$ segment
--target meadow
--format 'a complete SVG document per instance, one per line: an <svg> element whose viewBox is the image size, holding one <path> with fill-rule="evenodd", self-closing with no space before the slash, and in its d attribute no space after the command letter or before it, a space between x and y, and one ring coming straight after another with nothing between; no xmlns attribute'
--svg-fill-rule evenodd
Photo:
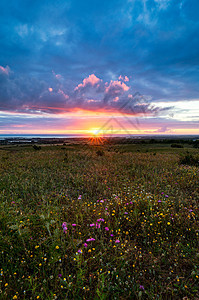
<svg viewBox="0 0 199 300"><path fill-rule="evenodd" d="M31 146L1 146L0 155L0 299L155 299L199 299L198 285L199 269L199 245L198 241L199 233L198 211L199 193L199 166L182 160L181 156L192 155L197 158L199 150L187 145L183 148L173 148L169 145L131 145L127 144L117 145L99 145L67 144L65 145L43 146L39 149L35 149Z"/></svg>

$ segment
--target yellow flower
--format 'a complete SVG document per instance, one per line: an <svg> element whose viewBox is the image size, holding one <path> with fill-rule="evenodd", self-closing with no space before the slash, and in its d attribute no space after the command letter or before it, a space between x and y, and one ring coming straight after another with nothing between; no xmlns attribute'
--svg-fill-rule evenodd
<svg viewBox="0 0 199 300"><path fill-rule="evenodd" d="M59 246L56 246L56 249L59 249Z"/></svg>
<svg viewBox="0 0 199 300"><path fill-rule="evenodd" d="M8 282L7 284L6 282L5 287L8 286Z"/></svg>

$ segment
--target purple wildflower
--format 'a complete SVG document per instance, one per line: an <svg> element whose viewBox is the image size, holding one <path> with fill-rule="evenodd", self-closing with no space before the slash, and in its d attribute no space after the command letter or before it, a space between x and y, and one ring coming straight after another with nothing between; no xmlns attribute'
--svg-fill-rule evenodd
<svg viewBox="0 0 199 300"><path fill-rule="evenodd" d="M91 227L95 226L95 224L90 224L90 228Z"/></svg>
<svg viewBox="0 0 199 300"><path fill-rule="evenodd" d="M75 225L77 224L72 224L73 227L77 226Z"/></svg>
<svg viewBox="0 0 199 300"><path fill-rule="evenodd" d="M104 219L102 218L98 219L97 218L97 222L104 222Z"/></svg>
<svg viewBox="0 0 199 300"><path fill-rule="evenodd" d="M58 274L59 279L61 276L62 278L62 274Z"/></svg>
<svg viewBox="0 0 199 300"><path fill-rule="evenodd" d="M144 290L144 286L142 285L140 285L140 289L143 290Z"/></svg>
<svg viewBox="0 0 199 300"><path fill-rule="evenodd" d="M104 228L106 229L104 230L109 231L109 228L107 227Z"/></svg>
<svg viewBox="0 0 199 300"><path fill-rule="evenodd" d="M66 222L63 222L62 226L64 234L65 233L67 232L67 226Z"/></svg>
<svg viewBox="0 0 199 300"><path fill-rule="evenodd" d="M95 241L95 239L93 238L89 238L91 239L87 239L86 242Z"/></svg>
<svg viewBox="0 0 199 300"><path fill-rule="evenodd" d="M120 243L120 241L118 239L114 242L116 243Z"/></svg>
<svg viewBox="0 0 199 300"><path fill-rule="evenodd" d="M85 249L88 245L87 243L84 243L84 244Z"/></svg>
<svg viewBox="0 0 199 300"><path fill-rule="evenodd" d="M78 200L81 200L82 199L82 195L79 195Z"/></svg>

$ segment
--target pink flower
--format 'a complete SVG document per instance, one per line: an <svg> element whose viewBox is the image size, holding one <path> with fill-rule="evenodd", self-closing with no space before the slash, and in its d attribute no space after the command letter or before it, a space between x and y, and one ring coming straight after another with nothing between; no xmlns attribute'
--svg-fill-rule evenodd
<svg viewBox="0 0 199 300"><path fill-rule="evenodd" d="M100 224L96 223L96 228L100 228Z"/></svg>
<svg viewBox="0 0 199 300"><path fill-rule="evenodd" d="M93 238L89 238L91 239L87 239L86 242L95 241L95 239Z"/></svg>
<svg viewBox="0 0 199 300"><path fill-rule="evenodd" d="M75 225L77 224L72 224L73 227L77 226Z"/></svg>
<svg viewBox="0 0 199 300"><path fill-rule="evenodd" d="M106 229L104 230L109 231L109 228L107 227L104 228Z"/></svg>
<svg viewBox="0 0 199 300"><path fill-rule="evenodd" d="M91 227L95 226L95 224L90 224L90 228Z"/></svg>
<svg viewBox="0 0 199 300"><path fill-rule="evenodd" d="M97 219L97 222L104 222L104 219L100 218L101 219Z"/></svg>
<svg viewBox="0 0 199 300"><path fill-rule="evenodd" d="M116 243L120 243L120 241L118 239L114 242Z"/></svg>
<svg viewBox="0 0 199 300"><path fill-rule="evenodd" d="M82 195L79 195L78 200L81 200L82 199Z"/></svg>
<svg viewBox="0 0 199 300"><path fill-rule="evenodd" d="M84 244L85 249L88 245L87 243L84 243Z"/></svg>
<svg viewBox="0 0 199 300"><path fill-rule="evenodd" d="M82 250L80 249L77 251L80 255L82 252Z"/></svg>
<svg viewBox="0 0 199 300"><path fill-rule="evenodd" d="M65 233L67 232L67 226L66 222L63 222L62 226L64 234Z"/></svg>

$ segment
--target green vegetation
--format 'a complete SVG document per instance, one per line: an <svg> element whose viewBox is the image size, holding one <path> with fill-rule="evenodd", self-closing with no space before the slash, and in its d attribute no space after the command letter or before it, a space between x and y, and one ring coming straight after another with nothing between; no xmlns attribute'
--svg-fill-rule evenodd
<svg viewBox="0 0 199 300"><path fill-rule="evenodd" d="M199 266L198 231L199 168L196 164L192 164L186 156L197 157L198 150L190 145L184 145L184 148L172 148L170 144L133 144L93 146L80 145L42 146L38 152L31 146L1 147L0 156L0 299L184 299L195 299L199 298L198 287Z"/></svg>

